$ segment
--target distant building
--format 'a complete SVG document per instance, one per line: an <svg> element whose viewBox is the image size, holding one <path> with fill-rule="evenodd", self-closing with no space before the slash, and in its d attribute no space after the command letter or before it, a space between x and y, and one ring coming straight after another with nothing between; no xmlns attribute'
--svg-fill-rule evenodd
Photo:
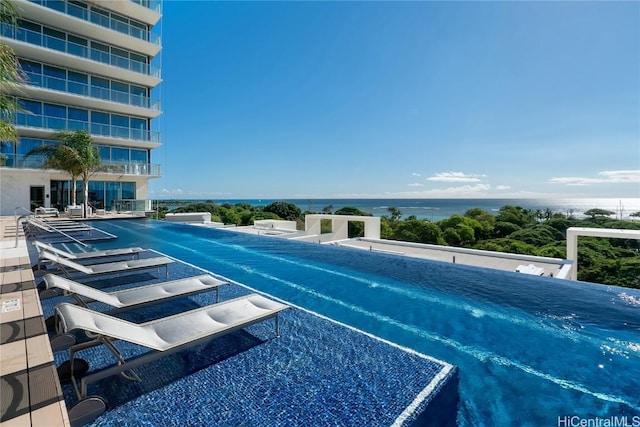
<svg viewBox="0 0 640 427"><path fill-rule="evenodd" d="M13 215L16 206L32 210L41 206L62 209L71 202L70 177L66 172L40 169L44 159L35 157L25 158L25 154L36 145L56 143L53 136L58 130L89 130L107 169L94 175L89 182L89 203L96 209L140 210L149 208L149 179L160 177L160 166L152 162L152 150L162 145L153 120L161 114L157 88L161 82L159 62L161 49L158 27L161 17L161 0L78 1L74 0L12 0L21 14L18 29L3 24L0 40L14 49L25 73L26 83L14 91L20 108L14 121L19 135L19 144L3 144L0 150L0 215ZM82 201L82 183L77 183L78 204Z"/></svg>

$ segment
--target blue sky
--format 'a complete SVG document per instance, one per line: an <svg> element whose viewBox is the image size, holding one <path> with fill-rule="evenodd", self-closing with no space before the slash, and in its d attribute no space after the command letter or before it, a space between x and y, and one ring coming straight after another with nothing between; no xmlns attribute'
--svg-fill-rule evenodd
<svg viewBox="0 0 640 427"><path fill-rule="evenodd" d="M161 98L164 112L158 124L164 146L153 152L152 162L161 164L163 177L151 182L151 198L271 199L286 198L629 197L640 197L640 2L226 2L172 0L164 3L162 30L163 41Z"/></svg>

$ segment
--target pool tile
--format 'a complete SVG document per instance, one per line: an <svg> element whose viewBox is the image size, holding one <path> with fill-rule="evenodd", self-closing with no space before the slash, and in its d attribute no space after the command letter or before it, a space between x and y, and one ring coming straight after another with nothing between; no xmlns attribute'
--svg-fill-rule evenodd
<svg viewBox="0 0 640 427"><path fill-rule="evenodd" d="M4 344L32 337L43 334L46 334L46 330L41 316L39 316L13 322L7 322L0 324L0 344Z"/></svg>
<svg viewBox="0 0 640 427"><path fill-rule="evenodd" d="M4 421L2 421L2 427L32 427L32 421L31 417L29 413L24 414ZM46 423L41 425L47 425Z"/></svg>
<svg viewBox="0 0 640 427"><path fill-rule="evenodd" d="M23 303L24 317L27 318L37 316L41 316L43 312L41 306L37 291L36 289L30 289L22 292L23 299Z"/></svg>
<svg viewBox="0 0 640 427"><path fill-rule="evenodd" d="M22 282L21 274L20 270L11 269L10 271L6 271L1 274L2 285L3 284L14 283L18 283Z"/></svg>
<svg viewBox="0 0 640 427"><path fill-rule="evenodd" d="M31 421L33 426L61 427L69 425L66 408L64 401L58 401L58 402L51 404L39 409L32 411L31 416Z"/></svg>
<svg viewBox="0 0 640 427"><path fill-rule="evenodd" d="M26 344L24 340L20 340L0 345L0 354L2 354L2 362L0 365L0 376L8 375L22 370L26 370L27 366Z"/></svg>
<svg viewBox="0 0 640 427"><path fill-rule="evenodd" d="M27 363L29 367L36 366L49 362L53 360L53 354L49 343L49 339L48 335L39 335L26 339L27 357Z"/></svg>

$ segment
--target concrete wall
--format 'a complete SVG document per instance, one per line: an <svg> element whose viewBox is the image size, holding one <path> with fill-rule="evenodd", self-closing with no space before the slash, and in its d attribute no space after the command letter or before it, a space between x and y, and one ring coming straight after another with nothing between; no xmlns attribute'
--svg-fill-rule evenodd
<svg viewBox="0 0 640 427"><path fill-rule="evenodd" d="M610 238L632 239L636 239L640 240L640 230L616 229L605 229L578 227L569 227L566 232L567 252L567 259L573 261L573 267L570 273L570 278L573 280L577 280L578 270L578 236L584 236Z"/></svg>
<svg viewBox="0 0 640 427"><path fill-rule="evenodd" d="M285 230L296 231L296 225L297 227L296 221L277 220L269 219L264 220L258 220L254 221L254 227L262 228L266 228L280 230Z"/></svg>
<svg viewBox="0 0 640 427"><path fill-rule="evenodd" d="M29 169L0 168L0 215L14 215L16 207L23 207L30 210L30 186L43 186L45 190L45 203L44 207L51 207L50 202L50 180L57 180L68 179L68 175L58 174L54 174L44 171Z"/></svg>
<svg viewBox="0 0 640 427"><path fill-rule="evenodd" d="M0 167L0 215L14 215L15 207L23 207L30 210L30 186L43 186L45 191L45 202L44 207L51 207L50 188L50 180L69 180L69 174L46 170L34 169L29 169L7 168ZM96 175L90 180L103 181L120 181L135 182L136 186L136 197L138 200L149 200L149 179L132 176L104 175ZM151 202L148 201L145 210L151 210Z"/></svg>
<svg viewBox="0 0 640 427"><path fill-rule="evenodd" d="M196 212L192 213L167 213L164 220L171 222L194 223L202 223L211 222L211 212Z"/></svg>
<svg viewBox="0 0 640 427"><path fill-rule="evenodd" d="M364 234L365 238L380 239L380 217L342 215L324 214L307 214L305 217L305 231L311 235L321 235L321 219L331 219L333 240L340 240L348 238L348 221L364 222L365 227Z"/></svg>

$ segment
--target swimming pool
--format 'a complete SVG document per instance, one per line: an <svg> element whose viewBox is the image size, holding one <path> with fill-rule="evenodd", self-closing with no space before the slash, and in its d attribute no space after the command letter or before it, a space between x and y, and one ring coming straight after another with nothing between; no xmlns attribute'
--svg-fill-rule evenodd
<svg viewBox="0 0 640 427"><path fill-rule="evenodd" d="M559 418L576 416L582 419L626 417L629 423L640 418L640 292L635 290L559 280L363 251L149 220L99 221L97 227L119 236L117 240L94 245L101 248L137 245L157 250L386 339L456 365L460 368L460 403L457 422L463 426L490 425L558 425Z"/></svg>

